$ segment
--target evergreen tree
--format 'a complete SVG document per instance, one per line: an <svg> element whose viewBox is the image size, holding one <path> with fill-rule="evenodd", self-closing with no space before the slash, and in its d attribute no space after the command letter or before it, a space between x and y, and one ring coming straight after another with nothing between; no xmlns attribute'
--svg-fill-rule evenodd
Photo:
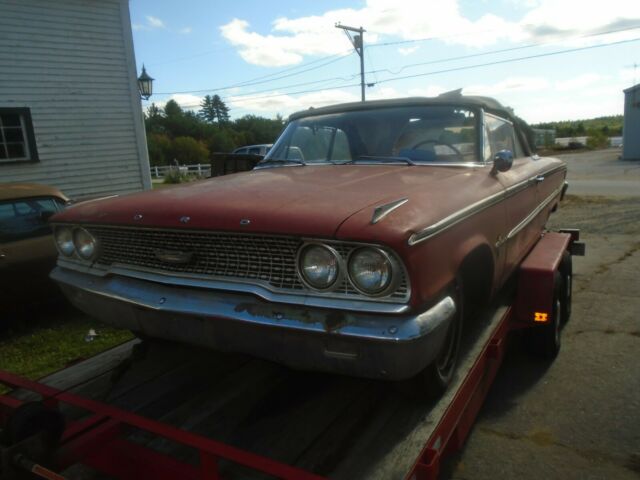
<svg viewBox="0 0 640 480"><path fill-rule="evenodd" d="M200 116L205 122L210 123L214 123L217 118L217 109L212 97L210 95L206 95L201 103L201 107L199 111Z"/></svg>
<svg viewBox="0 0 640 480"><path fill-rule="evenodd" d="M221 125L229 122L230 117L229 116L229 109L219 96L217 94L212 97L211 101L213 105L215 111L215 115L217 122Z"/></svg>

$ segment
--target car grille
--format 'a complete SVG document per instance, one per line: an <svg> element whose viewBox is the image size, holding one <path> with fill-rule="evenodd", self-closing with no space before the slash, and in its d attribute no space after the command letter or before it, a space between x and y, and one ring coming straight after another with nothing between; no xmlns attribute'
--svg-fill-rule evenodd
<svg viewBox="0 0 640 480"><path fill-rule="evenodd" d="M355 290L347 279L334 291L325 293L313 292L306 288L297 274L296 261L297 251L303 242L300 238L212 232L201 232L100 226L87 228L99 240L100 248L96 264L108 267L114 265L135 269L151 270L168 274L174 273L223 280L241 281L248 283L268 285L272 290L327 296L335 296L382 301L407 301L409 293L405 274L394 292L383 299L367 297ZM185 264L172 264L161 261L155 256L157 251L193 252L191 259ZM353 244L328 242L345 258L357 245Z"/></svg>

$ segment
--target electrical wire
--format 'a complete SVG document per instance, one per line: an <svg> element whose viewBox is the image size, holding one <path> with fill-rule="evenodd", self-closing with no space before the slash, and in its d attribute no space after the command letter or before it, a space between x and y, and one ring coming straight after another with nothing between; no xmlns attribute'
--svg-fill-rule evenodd
<svg viewBox="0 0 640 480"><path fill-rule="evenodd" d="M636 38L601 44L575 48L520 57L513 58L478 64L456 67L453 68L396 77L383 79L377 83L385 83L407 79L440 74L503 64L559 55L624 44L640 41L640 36ZM334 90L342 88L346 88L360 86L359 82L350 84L319 89L314 89L291 92L279 93L256 97L250 94L228 97L222 100L232 100L235 102L252 101L262 99L284 96Z"/></svg>
<svg viewBox="0 0 640 480"><path fill-rule="evenodd" d="M170 92L160 92L156 95L166 95L213 92L268 83L300 74L326 66L351 55L354 51L350 50L345 52L325 57L275 73L256 78L229 86L199 90L190 90ZM376 74L386 72L393 75L397 75L407 69L417 67L492 55L543 46L557 43L559 39L553 41L537 43L484 52L404 65L399 70L381 69L364 71L368 75L373 75L377 82ZM360 76L359 72L347 77L332 77L309 82L286 85L277 88L290 88L299 87L338 80L349 80ZM593 33L567 38L562 40L569 40L593 37L639 29L640 25L625 28ZM391 45L435 39L440 37L431 37L429 38L398 42L390 42L383 44L371 44L366 47ZM292 74L280 75L286 72L314 64L329 59L326 63ZM272 91L272 89L235 95L234 98ZM262 81L261 80L278 75L282 76ZM371 62L371 56L367 57Z"/></svg>

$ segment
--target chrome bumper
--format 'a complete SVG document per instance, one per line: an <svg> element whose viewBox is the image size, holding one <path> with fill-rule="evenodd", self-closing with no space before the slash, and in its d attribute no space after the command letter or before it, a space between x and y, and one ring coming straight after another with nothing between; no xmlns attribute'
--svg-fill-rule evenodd
<svg viewBox="0 0 640 480"><path fill-rule="evenodd" d="M114 326L143 333L147 335L228 351L247 353L303 370L318 370L371 378L402 379L415 375L434 360L443 343L449 323L457 309L451 297L445 297L428 310L419 314L404 314L386 315L325 309L267 302L252 295L165 285L116 275L101 277L56 267L50 275L60 286L65 294L76 307Z"/></svg>

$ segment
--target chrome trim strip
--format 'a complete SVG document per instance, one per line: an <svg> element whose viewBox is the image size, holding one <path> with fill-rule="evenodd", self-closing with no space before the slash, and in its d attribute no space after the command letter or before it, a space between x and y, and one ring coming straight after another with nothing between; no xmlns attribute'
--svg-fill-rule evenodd
<svg viewBox="0 0 640 480"><path fill-rule="evenodd" d="M555 190L539 205L526 217L515 227L507 234L506 240L510 240L514 237L532 221L536 218L539 213L552 201L553 201L556 196L562 192L563 185Z"/></svg>
<svg viewBox="0 0 640 480"><path fill-rule="evenodd" d="M367 297L367 299L359 300L352 297L338 297L335 292L321 296L315 292L303 291L299 292L275 292L269 289L268 285L256 283L247 283L228 279L224 281L213 280L205 276L185 275L173 274L169 275L149 269L136 268L132 269L122 265L115 265L107 269L58 257L58 266L79 272L93 275L99 278L115 275L153 282L171 286L182 286L252 294L267 301L324 308L328 308L390 314L407 312L409 308L408 304L382 300L378 298Z"/></svg>
<svg viewBox="0 0 640 480"><path fill-rule="evenodd" d="M412 246L436 235L475 214L498 203L503 200L510 197L535 184L535 177L542 175L545 176L567 169L565 165L558 165L536 175L536 176L513 185L500 192L491 195L481 200L450 215L442 220L423 229L411 235L408 241L409 246Z"/></svg>
<svg viewBox="0 0 640 480"><path fill-rule="evenodd" d="M505 197L505 191L503 190L491 195L460 210L450 215L442 220L423 229L411 235L408 241L409 246L412 246L430 238L450 228L471 216L484 210L502 201Z"/></svg>
<svg viewBox="0 0 640 480"><path fill-rule="evenodd" d="M408 202L409 199L407 197L382 205L375 207L371 220L371 224L376 224L385 217L396 209Z"/></svg>

